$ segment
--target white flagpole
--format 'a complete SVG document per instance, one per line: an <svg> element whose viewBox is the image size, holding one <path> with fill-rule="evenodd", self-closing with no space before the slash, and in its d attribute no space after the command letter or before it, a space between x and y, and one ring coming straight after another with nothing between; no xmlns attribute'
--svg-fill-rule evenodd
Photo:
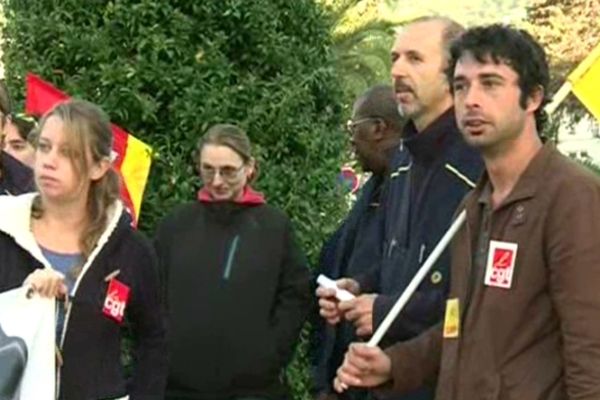
<svg viewBox="0 0 600 400"><path fill-rule="evenodd" d="M464 209L454 221L422 266L393 306L375 332L367 344L368 346L373 347L377 346L395 319L404 307L439 257L466 220L466 212Z"/></svg>
<svg viewBox="0 0 600 400"><path fill-rule="evenodd" d="M553 114L554 112L570 93L572 88L572 84L567 80L560 88L555 94L552 99L552 102L547 104L545 108L546 113L549 115Z"/></svg>

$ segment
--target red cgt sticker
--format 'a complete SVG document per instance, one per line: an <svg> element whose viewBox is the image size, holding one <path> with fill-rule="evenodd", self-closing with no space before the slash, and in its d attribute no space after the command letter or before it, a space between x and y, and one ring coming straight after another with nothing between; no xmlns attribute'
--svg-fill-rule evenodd
<svg viewBox="0 0 600 400"><path fill-rule="evenodd" d="M126 306L129 298L130 288L126 285L114 278L109 281L107 293L103 307L103 314L119 323L122 323Z"/></svg>
<svg viewBox="0 0 600 400"><path fill-rule="evenodd" d="M490 243L487 263L484 283L488 286L510 289L512 285L512 281L514 273L518 245L514 243L491 240Z"/></svg>

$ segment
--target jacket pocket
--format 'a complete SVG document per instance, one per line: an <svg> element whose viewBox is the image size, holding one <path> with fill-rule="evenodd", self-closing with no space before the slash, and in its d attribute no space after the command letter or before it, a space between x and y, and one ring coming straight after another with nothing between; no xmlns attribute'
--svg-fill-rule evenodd
<svg viewBox="0 0 600 400"><path fill-rule="evenodd" d="M238 248L239 244L239 239L241 238L237 234L233 239L228 249L224 267L223 272L223 280L229 280L232 272L233 265Z"/></svg>

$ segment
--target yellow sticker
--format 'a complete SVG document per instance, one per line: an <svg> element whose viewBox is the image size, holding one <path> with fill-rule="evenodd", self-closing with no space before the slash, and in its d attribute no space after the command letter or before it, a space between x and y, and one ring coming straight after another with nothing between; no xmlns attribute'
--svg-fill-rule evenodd
<svg viewBox="0 0 600 400"><path fill-rule="evenodd" d="M447 299L444 324L443 337L446 338L458 338L460 329L460 319L459 298Z"/></svg>

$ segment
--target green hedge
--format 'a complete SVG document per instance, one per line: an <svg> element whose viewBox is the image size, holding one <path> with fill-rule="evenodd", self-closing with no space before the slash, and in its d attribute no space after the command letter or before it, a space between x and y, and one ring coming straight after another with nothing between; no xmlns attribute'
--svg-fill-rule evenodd
<svg viewBox="0 0 600 400"><path fill-rule="evenodd" d="M334 182L344 153L344 138L340 131L342 101L339 81L332 66L328 19L314 2L309 0L112 0L2 0L7 21L3 31L6 77L13 94L23 93L23 79L27 70L37 73L72 95L100 104L115 122L154 147L156 153L141 215L141 229L151 235L157 221L176 204L193 198L199 183L192 169L191 151L197 139L209 125L218 122L237 123L246 129L256 145L261 173L257 186L267 194L268 201L285 209L292 218L304 248L313 263L327 233L331 232L346 210ZM306 394L305 355L302 351L292 369L293 381L298 398Z"/></svg>

